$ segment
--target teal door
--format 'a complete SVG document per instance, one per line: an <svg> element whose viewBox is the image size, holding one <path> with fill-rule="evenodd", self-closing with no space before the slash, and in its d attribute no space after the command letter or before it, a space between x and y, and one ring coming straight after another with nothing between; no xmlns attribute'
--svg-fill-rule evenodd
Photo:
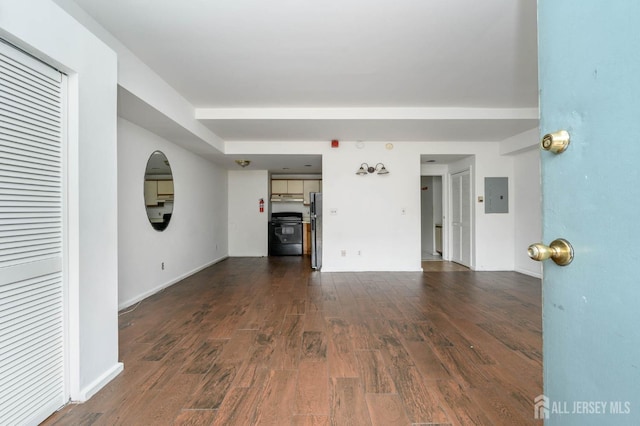
<svg viewBox="0 0 640 426"><path fill-rule="evenodd" d="M544 263L543 309L544 397L538 398L538 414L548 416L547 425L640 425L640 2L636 0L539 0L539 67L541 122L541 134L563 129L571 134L570 147L562 154L542 152L543 237L546 244L557 238L566 238L573 246L576 256L570 265L561 267L550 261Z"/></svg>

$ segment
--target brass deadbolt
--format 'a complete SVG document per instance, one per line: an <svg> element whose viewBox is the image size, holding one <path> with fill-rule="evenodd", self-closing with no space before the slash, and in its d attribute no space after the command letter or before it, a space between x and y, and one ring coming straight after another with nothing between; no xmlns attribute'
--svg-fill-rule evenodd
<svg viewBox="0 0 640 426"><path fill-rule="evenodd" d="M572 262L574 255L573 247L571 245L566 239L556 239L548 246L539 243L530 245L528 248L528 254L531 259L538 261L543 261L549 259L551 259L560 266L566 266Z"/></svg>
<svg viewBox="0 0 640 426"><path fill-rule="evenodd" d="M547 134L542 138L541 145L542 149L558 154L562 153L568 148L570 141L570 136L568 132L564 130L559 131Z"/></svg>

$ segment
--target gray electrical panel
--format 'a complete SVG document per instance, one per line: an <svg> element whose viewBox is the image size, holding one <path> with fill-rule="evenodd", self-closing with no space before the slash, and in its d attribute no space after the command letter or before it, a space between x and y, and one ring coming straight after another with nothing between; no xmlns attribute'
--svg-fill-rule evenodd
<svg viewBox="0 0 640 426"><path fill-rule="evenodd" d="M485 177L485 213L508 213L508 177Z"/></svg>

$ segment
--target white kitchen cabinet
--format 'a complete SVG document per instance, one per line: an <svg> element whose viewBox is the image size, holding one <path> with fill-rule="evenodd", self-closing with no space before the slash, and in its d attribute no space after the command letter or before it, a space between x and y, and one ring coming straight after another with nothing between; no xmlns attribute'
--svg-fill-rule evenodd
<svg viewBox="0 0 640 426"><path fill-rule="evenodd" d="M271 187L272 201L303 201L303 205L309 205L310 201L309 192L321 192L321 180L315 179L306 180L304 179L289 180L285 179L275 179L271 181ZM298 198L302 193L303 199ZM294 195L294 198L287 198L293 195Z"/></svg>
<svg viewBox="0 0 640 426"><path fill-rule="evenodd" d="M174 197L174 188L172 180L156 181L158 180L145 180L144 185L144 198L147 206L156 206L159 202L172 201Z"/></svg>
<svg viewBox="0 0 640 426"><path fill-rule="evenodd" d="M144 198L146 206L153 206L157 205L157 181L153 180L144 180Z"/></svg>
<svg viewBox="0 0 640 426"><path fill-rule="evenodd" d="M287 180L272 180L271 183L271 190L272 194L284 194L288 193L288 187Z"/></svg>
<svg viewBox="0 0 640 426"><path fill-rule="evenodd" d="M303 180L289 180L282 179L278 180L272 180L271 183L272 194L302 194L304 189Z"/></svg>
<svg viewBox="0 0 640 426"><path fill-rule="evenodd" d="M302 194L304 189L303 186L303 180L287 180L287 192L290 194Z"/></svg>
<svg viewBox="0 0 640 426"><path fill-rule="evenodd" d="M169 195L173 196L174 192L174 189L173 180L163 180L161 181L157 181L157 191L158 195Z"/></svg>

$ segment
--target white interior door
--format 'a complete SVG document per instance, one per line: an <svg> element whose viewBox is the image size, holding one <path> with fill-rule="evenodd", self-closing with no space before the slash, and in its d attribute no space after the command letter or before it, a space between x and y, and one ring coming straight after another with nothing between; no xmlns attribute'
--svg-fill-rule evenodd
<svg viewBox="0 0 640 426"><path fill-rule="evenodd" d="M472 245L471 234L471 189L470 170L465 171L451 175L451 236L451 260L462 265L469 267L471 266L471 249Z"/></svg>
<svg viewBox="0 0 640 426"><path fill-rule="evenodd" d="M37 424L65 403L64 356L64 286L62 266L63 252L63 193L62 174L63 152L63 76L55 70L5 44L0 41L0 425Z"/></svg>

